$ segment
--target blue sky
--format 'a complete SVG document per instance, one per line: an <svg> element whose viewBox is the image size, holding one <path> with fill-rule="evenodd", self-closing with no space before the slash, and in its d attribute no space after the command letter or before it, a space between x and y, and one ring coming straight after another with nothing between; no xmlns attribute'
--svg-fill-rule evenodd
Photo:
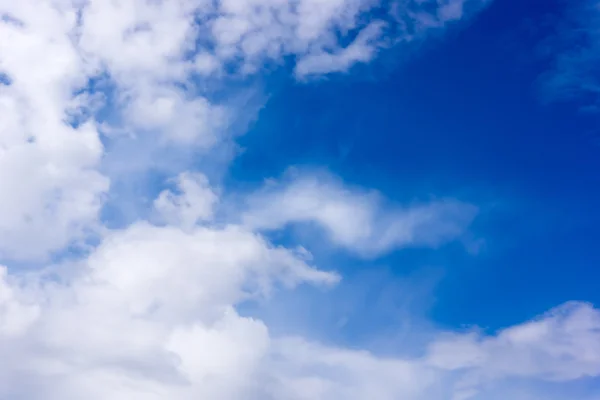
<svg viewBox="0 0 600 400"><path fill-rule="evenodd" d="M599 302L594 270L600 260L595 249L600 238L597 230L600 164L596 114L580 111L585 99L549 103L543 89L545 74L552 70L555 60L543 52L560 32L552 21L560 21L570 5L560 2L508 1L494 3L466 26L400 62L395 62L402 50L393 50L368 66L355 67L350 73L307 83L277 82L277 88L248 134L239 140L246 151L233 162L230 172L232 181L260 181L265 176L277 176L288 164L324 165L351 182L376 188L390 197L402 201L441 196L456 196L469 199L483 208L472 233L485 244L477 255L466 254L453 247L397 253L381 261L395 276L402 277L423 267L437 266L445 273L432 294L437 299L430 312L434 319L447 325L478 324L494 330L534 316L546 309L571 299Z"/></svg>
<svg viewBox="0 0 600 400"><path fill-rule="evenodd" d="M498 400L600 400L600 293L599 288L600 120L600 3L596 0L267 0L71 2L57 0L0 2L0 352L9 361L0 366L0 399L46 400L169 399L262 400Z"/></svg>

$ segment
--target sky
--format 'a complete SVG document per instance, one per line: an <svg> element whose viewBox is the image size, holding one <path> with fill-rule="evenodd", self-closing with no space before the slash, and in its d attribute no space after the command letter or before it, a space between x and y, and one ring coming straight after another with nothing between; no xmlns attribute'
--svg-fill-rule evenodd
<svg viewBox="0 0 600 400"><path fill-rule="evenodd" d="M274 400L600 400L600 256L597 250L600 237L600 1L596 0L201 0L0 0L0 400L151 400L155 399Z"/></svg>

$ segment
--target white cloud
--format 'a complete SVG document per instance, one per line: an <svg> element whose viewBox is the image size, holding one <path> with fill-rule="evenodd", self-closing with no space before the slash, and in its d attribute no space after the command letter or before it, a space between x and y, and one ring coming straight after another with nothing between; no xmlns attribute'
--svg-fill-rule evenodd
<svg viewBox="0 0 600 400"><path fill-rule="evenodd" d="M445 1L421 0L395 1L387 3L374 0L302 0L295 2L283 0L251 0L245 1L225 0L221 2L211 31L217 46L217 54L225 63L241 59L241 72L253 72L266 61L279 62L283 57L292 56L297 60L295 72L298 77L347 71L354 64L367 62L373 59L380 48L386 47L392 42L407 42L422 38L430 31L445 27L448 23L459 20L464 16L466 7L471 12L478 10L487 4L488 0L449 0ZM385 37L387 20L395 25L393 37ZM366 18L367 13L376 9L381 11L381 19Z"/></svg>
<svg viewBox="0 0 600 400"><path fill-rule="evenodd" d="M349 69L352 65L359 62L366 63L370 61L375 56L378 47L377 40L381 35L384 26L383 22L379 21L370 24L362 30L352 42L347 47L338 49L334 53L321 50L308 55L298 61L296 68L296 74L301 77L309 75L345 71Z"/></svg>
<svg viewBox="0 0 600 400"><path fill-rule="evenodd" d="M194 227L199 221L212 219L215 205L218 201L218 195L210 188L208 180L205 176L199 173L182 173L176 178L176 183L179 194L169 190L162 191L158 197L154 202L154 206L156 210L164 220L174 225L180 225L186 227Z"/></svg>
<svg viewBox="0 0 600 400"><path fill-rule="evenodd" d="M309 267L300 254L271 246L257 235L235 226L220 229L202 227L186 232L170 227L157 227L142 223L108 235L101 246L70 273L58 268L41 275L7 275L4 269L0 286L0 350L4 356L0 369L0 394L3 398L38 399L157 399L161 398L268 399L314 400L321 399L377 399L436 400L493 398L499 393L521 393L519 399L540 398L512 388L511 377L527 378L536 389L528 393L543 393L544 381L569 381L584 376L599 377L600 312L587 304L571 303L527 323L510 327L492 336L480 334L438 333L423 357L381 357L368 352L315 343L300 337L274 337L262 321L239 315L235 308L240 303L268 295L274 287L291 287L303 283L331 285L338 276Z"/></svg>
<svg viewBox="0 0 600 400"><path fill-rule="evenodd" d="M561 382L587 377L600 377L600 313L589 304L573 302L554 309L535 320L503 330L493 337L478 334L452 335L431 345L429 357L429 363L439 368L450 370L461 370L465 372L457 385L458 393L475 393L491 381L509 378L525 378Z"/></svg>
<svg viewBox="0 0 600 400"><path fill-rule="evenodd" d="M60 278L52 280L23 276L19 285L3 275L0 290L0 343L4 361L0 370L0 395L30 398L79 398L83 396L100 399L117 398L155 398L149 393L176 398L239 398L251 381L269 346L268 330L261 322L239 316L233 307L241 302L259 296L268 296L274 285L289 287L305 282L328 285L337 282L337 275L314 269L297 255L283 248L274 248L257 235L233 226L220 229L198 228L188 233L169 227L159 228L140 223L125 230L108 235L101 246L70 276L59 270L54 271ZM34 385L22 385L27 376L36 380ZM14 386L8 378L14 374L21 377ZM46 381L52 381L53 389L49 392L43 387Z"/></svg>
<svg viewBox="0 0 600 400"><path fill-rule="evenodd" d="M261 71L265 64L280 64L288 57L297 58L296 73L298 77L346 70L358 62L367 62L376 55L385 31L383 22L368 17L368 12L383 5L371 0L303 0L296 2L281 0L224 0L216 2L201 0L154 1L148 0L55 0L21 1L1 0L0 34L3 39L0 45L0 111L2 150L0 157L0 254L6 258L26 259L43 258L76 241L83 241L94 228L111 179L127 180L124 174L162 168L158 155L166 150L205 151L231 139L233 122L243 110L222 98L235 98L235 94L217 98L213 93L230 79ZM403 13L402 24L421 21L429 13L443 13L442 24L462 16L463 0L431 4L420 2L398 3L396 10L411 9ZM102 135L97 130L98 110L106 107L102 117ZM398 28L398 40L414 34ZM110 141L110 154L106 154L101 141ZM89 86L90 79L100 80L104 84ZM132 148L143 149L143 155L132 154ZM430 29L422 24L420 38ZM98 174L98 166L111 176ZM486 2L471 0L468 4L477 5ZM182 165L175 173L185 170L187 162ZM123 164L136 165L124 169Z"/></svg>
<svg viewBox="0 0 600 400"><path fill-rule="evenodd" d="M15 291L9 283L7 277L7 269L4 267L0 267L0 336L7 337L17 336L23 333L27 328L38 316L38 307L35 305L22 304L19 300L15 298Z"/></svg>
<svg viewBox="0 0 600 400"><path fill-rule="evenodd" d="M143 88L143 92L131 93L126 104L125 114L133 132L157 132L162 133L163 137L162 141L185 145L192 145L204 148L210 148L217 142L219 137L227 127L227 111L225 107L213 104L203 97L188 98L181 90L169 87L157 86L149 88Z"/></svg>
<svg viewBox="0 0 600 400"><path fill-rule="evenodd" d="M503 377L508 376L541 377L548 380L556 381L571 380L586 376L596 376L600 374L600 343L597 339L600 334L600 315L591 305L576 303L568 303L533 321L501 331L496 337L488 338L474 334L447 339L432 346L432 363L442 368L453 369L465 369L483 367L487 376ZM458 355L447 351L459 351Z"/></svg>
<svg viewBox="0 0 600 400"><path fill-rule="evenodd" d="M0 24L0 68L10 81L10 85L0 85L0 208L0 257L22 259L42 258L49 252L61 249L74 239L83 237L86 229L94 223L101 206L102 197L108 188L108 181L95 170L100 160L103 150L94 123L87 123L75 128L67 123L67 112L72 106L72 92L86 80L86 69L68 35L75 22L74 13L62 13L52 8L46 3L36 4L29 2L2 2L3 15L11 16Z"/></svg>
<svg viewBox="0 0 600 400"><path fill-rule="evenodd" d="M452 200L441 200L404 207L387 204L379 193L346 186L333 177L326 174L304 175L300 174L288 182L280 183L271 182L262 190L250 196L248 210L243 217L244 224L259 230L276 230L295 223L313 222L324 228L333 242L353 252L366 256L376 256L397 248L413 246L436 246L458 238L465 232L477 213L476 206Z"/></svg>
<svg viewBox="0 0 600 400"><path fill-rule="evenodd" d="M357 400L371 398L390 400L399 398L408 399L425 399L441 376L418 360L386 358L377 357L367 351L357 351L341 348L330 347L296 338L287 338L276 343L275 353L284 360L273 369L277 379L272 398L284 398L296 400L335 399Z"/></svg>
<svg viewBox="0 0 600 400"><path fill-rule="evenodd" d="M437 337L424 357L399 358L312 342L309 338L277 337L263 321L240 314L239 305L302 284L331 286L339 281L338 274L314 268L306 251L274 246L254 229L278 229L291 222L314 221L323 227L335 243L369 256L403 246L436 245L455 238L467 227L477 210L457 201L438 201L404 208L386 204L379 194L349 188L335 181L305 178L254 196L244 224L212 223L220 199L201 172L183 172L189 165L183 162L173 190L162 191L151 205L167 225L158 227L142 220L120 230L107 231L99 218L105 196L115 195L102 171L123 171L121 163L147 173L166 153L210 149L229 137L231 120L238 110L216 100L212 89L228 79L258 72L267 64L283 63L287 57L295 58L297 77L348 70L354 63L370 61L381 47L386 24L404 22L395 41L409 41L464 17L466 4L479 5L484 1L397 2L395 21L371 21L365 13L379 5L374 1L346 0L149 1L58 0L22 1L0 0L0 259L38 260L83 240L94 230L99 244L81 257L37 271L0 267L0 398L29 400L112 399L298 399L383 399L427 400L486 394L486 385L517 376L537 382L598 376L598 310L576 303L531 322L489 336L469 334ZM90 87L91 78L105 80L105 86ZM112 115L99 116L105 106ZM520 368L506 368L515 361Z"/></svg>

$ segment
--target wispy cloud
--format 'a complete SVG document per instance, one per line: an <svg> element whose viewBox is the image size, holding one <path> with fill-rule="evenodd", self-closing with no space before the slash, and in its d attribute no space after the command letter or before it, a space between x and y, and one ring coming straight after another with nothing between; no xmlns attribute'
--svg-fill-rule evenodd
<svg viewBox="0 0 600 400"><path fill-rule="evenodd" d="M593 0L585 0L566 5L568 11L556 38L553 42L557 47L552 49L553 67L543 75L544 95L551 100L575 100L582 103L586 107L596 108L598 104L600 91L600 2Z"/></svg>
<svg viewBox="0 0 600 400"><path fill-rule="evenodd" d="M452 199L446 199L404 206L388 203L380 193L352 187L345 185L327 172L312 174L297 173L282 183L269 182L265 188L249 197L249 208L243 217L244 223L254 229L265 230L276 230L291 224L304 223L315 223L324 229L333 243L366 257L374 257L402 247L436 246L458 238L467 230L477 213L477 207Z"/></svg>

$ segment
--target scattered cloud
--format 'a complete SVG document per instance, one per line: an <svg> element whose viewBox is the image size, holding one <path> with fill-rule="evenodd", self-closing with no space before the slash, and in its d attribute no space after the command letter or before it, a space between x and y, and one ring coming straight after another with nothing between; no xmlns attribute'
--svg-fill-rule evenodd
<svg viewBox="0 0 600 400"><path fill-rule="evenodd" d="M232 138L236 119L251 119L241 115L259 108L224 100L236 98L225 84L263 71L266 64L279 65L289 57L297 59L295 69L298 76L344 71L357 62L367 62L376 55L389 21L370 20L368 13L376 8L386 10L383 4L370 0L305 0L292 2L283 0L223 0L217 2L202 0L151 1L141 0L107 2L103 0L75 1L53 0L16 2L0 1L0 75L0 111L2 151L0 158L0 254L6 259L42 259L77 241L84 241L94 229L112 180L126 180L127 174L136 173L126 187L141 179L138 175L173 165L169 173L181 173L192 163L178 160L191 159L198 150L205 152ZM405 13L404 20L422 20L430 12L447 15L446 9L462 10L464 3L477 4L485 2L460 0L447 2L410 1L411 13ZM400 28L398 37L409 34ZM404 10L399 2L395 10Z"/></svg>
<svg viewBox="0 0 600 400"><path fill-rule="evenodd" d="M274 336L265 322L239 313L238 306L302 284L328 288L341 280L339 273L317 267L306 250L275 246L261 233L293 223L312 222L322 227L334 243L362 255L374 256L405 246L435 246L459 237L475 216L477 208L456 200L442 200L403 207L389 203L378 193L349 187L331 177L311 176L267 187L251 196L241 223L231 220L214 222L220 202L220 190L194 163L185 161L161 170L166 161L208 154L233 137L232 125L247 109L231 101L248 77L291 60L296 78L347 71L357 63L367 63L386 47L423 38L487 4L481 0L411 0L381 3L373 0L173 0L56 0L24 1L0 0L0 251L0 298L0 398L19 399L231 399L403 399L414 400L482 398L492 383L507 391L512 377L526 378L541 391L545 381L568 381L598 374L599 310L574 302L531 321L494 334L439 332L420 356L401 358L314 342L311 338ZM157 225L141 219L119 229L109 230L100 216L108 198L115 195L115 183L130 169L146 174L167 173L173 188L160 188L146 206L161 222ZM51 259L55 253L86 242L92 235L96 241L84 252L72 255L68 262ZM44 268L22 270L11 266L13 260L35 263L50 259Z"/></svg>

